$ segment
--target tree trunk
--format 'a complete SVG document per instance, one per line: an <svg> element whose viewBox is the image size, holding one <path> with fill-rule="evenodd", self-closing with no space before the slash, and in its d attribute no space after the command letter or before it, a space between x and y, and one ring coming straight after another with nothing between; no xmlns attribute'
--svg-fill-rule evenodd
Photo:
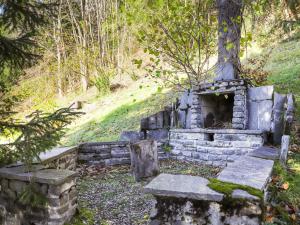
<svg viewBox="0 0 300 225"><path fill-rule="evenodd" d="M216 80L223 80L238 79L240 70L240 57L239 59L240 47L241 30L242 22L242 18L243 0L217 0L217 5L219 13L218 16L219 29L218 46L218 59L217 76Z"/></svg>
<svg viewBox="0 0 300 225"><path fill-rule="evenodd" d="M157 143L153 140L142 140L131 145L130 151L131 159L131 168L136 181L140 181L141 179L157 175L159 172L158 158L157 147Z"/></svg>

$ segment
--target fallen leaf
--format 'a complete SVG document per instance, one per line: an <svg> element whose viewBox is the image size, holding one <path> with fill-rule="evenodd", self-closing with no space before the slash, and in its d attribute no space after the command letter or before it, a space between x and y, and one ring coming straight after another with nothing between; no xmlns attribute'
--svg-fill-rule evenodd
<svg viewBox="0 0 300 225"><path fill-rule="evenodd" d="M289 187L289 183L285 182L286 183L283 183L281 187L282 189L287 190Z"/></svg>
<svg viewBox="0 0 300 225"><path fill-rule="evenodd" d="M295 214L293 214L290 216L293 221L296 221L297 218Z"/></svg>
<svg viewBox="0 0 300 225"><path fill-rule="evenodd" d="M268 217L267 215L265 221L267 222L271 222L272 224L274 217L272 215L268 215Z"/></svg>

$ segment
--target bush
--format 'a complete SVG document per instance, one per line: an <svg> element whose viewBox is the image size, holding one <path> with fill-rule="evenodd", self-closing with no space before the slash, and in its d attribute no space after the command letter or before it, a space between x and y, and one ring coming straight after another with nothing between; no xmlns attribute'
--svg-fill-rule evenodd
<svg viewBox="0 0 300 225"><path fill-rule="evenodd" d="M103 70L99 75L94 78L94 82L93 82L95 86L99 92L100 95L105 95L110 93L110 84L111 78L115 75L114 70L109 70L105 71Z"/></svg>

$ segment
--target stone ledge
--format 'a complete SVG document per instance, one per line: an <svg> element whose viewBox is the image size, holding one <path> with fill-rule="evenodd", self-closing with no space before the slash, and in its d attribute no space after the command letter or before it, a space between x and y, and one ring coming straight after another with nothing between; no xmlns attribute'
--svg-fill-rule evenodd
<svg viewBox="0 0 300 225"><path fill-rule="evenodd" d="M184 198L196 200L214 201L219 202L223 200L224 195L212 190L206 185L210 182L206 179L201 177L184 175L161 174L153 179L144 189L145 193L149 193L158 196L162 196L180 198Z"/></svg>
<svg viewBox="0 0 300 225"><path fill-rule="evenodd" d="M242 156L237 160L229 165L219 174L218 179L222 181L236 184L245 185L255 188L262 191L264 190L270 178L274 163L272 160L268 160L247 156Z"/></svg>
<svg viewBox="0 0 300 225"><path fill-rule="evenodd" d="M260 135L264 133L263 131L259 130L247 130L229 129L209 129L196 128L192 129L171 129L170 132L179 133L209 133L226 134L253 134Z"/></svg>
<svg viewBox="0 0 300 225"><path fill-rule="evenodd" d="M33 172L26 172L26 170L25 166L15 166L11 167L7 166L0 169L0 178L12 179L17 180L24 181L28 181L28 182L32 179L34 179L36 183L41 183L54 185L58 185L63 183L67 180L74 177L78 176L77 172L72 171L68 170L45 169L40 165L33 168L37 171Z"/></svg>
<svg viewBox="0 0 300 225"><path fill-rule="evenodd" d="M40 154L39 157L41 161L41 162L46 163L57 159L69 153L76 151L78 148L78 146L74 146L70 147L60 147L54 148L45 152Z"/></svg>

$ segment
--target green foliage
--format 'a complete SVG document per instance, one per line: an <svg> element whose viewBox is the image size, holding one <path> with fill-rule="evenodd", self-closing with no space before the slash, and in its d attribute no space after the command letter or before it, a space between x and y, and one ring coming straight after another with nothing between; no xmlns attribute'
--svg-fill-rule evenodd
<svg viewBox="0 0 300 225"><path fill-rule="evenodd" d="M142 59L135 59L134 64L139 68L143 67L149 74L156 78L162 79L166 83L171 83L180 84L183 80L190 86L194 83L198 83L209 77L212 65L209 65L209 58L216 53L217 21L216 17L212 10L214 10L212 1L205 1L185 2L178 0L169 2L157 2L155 10L151 8L148 13L152 16L147 21L149 25L138 30L138 39L141 45L144 46L144 52L148 54L149 58L148 62L144 65ZM181 79L182 74L189 79Z"/></svg>
<svg viewBox="0 0 300 225"><path fill-rule="evenodd" d="M263 199L263 192L259 190L248 186L236 184L228 182L224 182L214 178L209 179L210 183L207 186L216 191L224 194L228 197L231 197L233 191L237 189L240 189L245 191L252 195L259 197L261 199Z"/></svg>
<svg viewBox="0 0 300 225"><path fill-rule="evenodd" d="M47 200L46 196L41 193L38 189L36 185L39 185L33 182L30 182L30 184L26 186L20 195L18 201L24 205L28 205L34 208L37 207L41 207L46 205L47 204Z"/></svg>
<svg viewBox="0 0 300 225"><path fill-rule="evenodd" d="M100 94L101 95L105 95L110 93L110 82L112 78L113 78L115 74L114 70L109 71L109 70L106 71L102 70L100 74L98 76L94 78L94 82L93 82L97 89Z"/></svg>
<svg viewBox="0 0 300 225"><path fill-rule="evenodd" d="M64 128L75 118L79 116L81 113L75 111L70 108L63 108L58 110L53 113L45 113L37 111L28 116L26 121L15 121L11 119L11 111L7 111L11 108L8 106L4 111L0 112L0 129L2 134L5 137L11 136L13 141L0 145L0 156L4 163L8 161L20 161L24 163L29 167L35 160L39 160L39 154L52 147L56 146L62 136L65 132Z"/></svg>
<svg viewBox="0 0 300 225"><path fill-rule="evenodd" d="M74 216L70 222L65 225L93 225L94 223L94 221L95 213L91 210L87 208L81 207L78 210L77 214Z"/></svg>

